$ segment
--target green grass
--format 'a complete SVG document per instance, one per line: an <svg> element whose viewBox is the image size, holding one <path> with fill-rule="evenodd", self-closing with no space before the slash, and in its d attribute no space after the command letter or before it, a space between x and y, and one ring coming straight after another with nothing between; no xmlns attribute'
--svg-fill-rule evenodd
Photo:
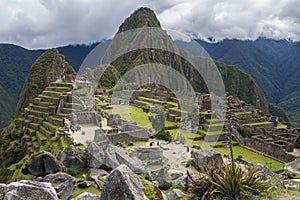
<svg viewBox="0 0 300 200"><path fill-rule="evenodd" d="M246 111L248 112L235 112L235 116L236 114L238 117L238 115L251 114L251 111Z"/></svg>
<svg viewBox="0 0 300 200"><path fill-rule="evenodd" d="M207 131L202 129L198 129L199 132L206 135L212 135L223 134L227 132L228 131L208 131L210 132Z"/></svg>
<svg viewBox="0 0 300 200"><path fill-rule="evenodd" d="M153 103L156 103L161 104L166 103L166 102L158 100L159 99L155 99L139 96L141 97L138 97L139 100L144 101L149 101Z"/></svg>
<svg viewBox="0 0 300 200"><path fill-rule="evenodd" d="M109 114L113 114L111 113L120 114L122 119L127 120L129 120L137 123L139 126L147 128L151 128L151 124L148 118L148 114L144 112L143 113L143 109L135 107L136 106L126 105L112 105L112 109L104 110Z"/></svg>
<svg viewBox="0 0 300 200"><path fill-rule="evenodd" d="M101 191L93 186L93 184L90 185L90 186L86 188L82 188L76 187L76 188L72 196L73 198L85 192L88 192L96 194L101 194Z"/></svg>
<svg viewBox="0 0 300 200"><path fill-rule="evenodd" d="M144 141L134 141L133 143L135 147L141 147L146 145L146 142Z"/></svg>
<svg viewBox="0 0 300 200"><path fill-rule="evenodd" d="M278 122L277 127L278 128L285 128L288 127L280 122Z"/></svg>
<svg viewBox="0 0 300 200"><path fill-rule="evenodd" d="M144 187L143 189L142 189L144 193L149 199L150 200L155 200L157 199L155 193L154 189L155 187L152 183L146 180L143 175L138 175Z"/></svg>
<svg viewBox="0 0 300 200"><path fill-rule="evenodd" d="M61 143L63 147L68 147L69 146L69 142L65 136L61 136L60 139Z"/></svg>
<svg viewBox="0 0 300 200"><path fill-rule="evenodd" d="M245 148L240 146L234 146L233 149L234 156L235 158L239 155L242 155L244 159L248 161L249 162L256 164L259 163L264 165L268 164L269 168L270 167L270 163L272 163L271 166L272 170L276 170L283 169L284 165L283 163L274 159L268 157L261 153L256 152ZM223 155L224 154L230 154L229 149L230 148L213 148L218 151Z"/></svg>
<svg viewBox="0 0 300 200"><path fill-rule="evenodd" d="M273 122L263 121L265 122L259 122L253 123L243 124L249 126L254 126L263 125L270 124Z"/></svg>
<svg viewBox="0 0 300 200"><path fill-rule="evenodd" d="M172 122L167 120L165 122L165 127L174 126L178 124L176 122Z"/></svg>

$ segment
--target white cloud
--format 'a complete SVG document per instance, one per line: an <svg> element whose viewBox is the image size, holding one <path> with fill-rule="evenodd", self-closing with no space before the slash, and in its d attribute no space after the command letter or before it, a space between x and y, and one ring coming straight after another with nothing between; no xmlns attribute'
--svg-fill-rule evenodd
<svg viewBox="0 0 300 200"><path fill-rule="evenodd" d="M220 0L216 1L206 0L146 0L142 1L122 0L90 0L88 1L80 0L0 0L0 42L13 43L29 48L46 48L78 43L88 43L112 37L122 22L127 17L137 8L141 6L148 6L156 12L161 23L164 28L177 30L192 36L205 38L212 37L218 40L226 38L249 39L254 39L262 35L273 38L290 38L296 40L300 40L300 13L298 10L300 3L298 0L278 0L276 3L272 0Z"/></svg>

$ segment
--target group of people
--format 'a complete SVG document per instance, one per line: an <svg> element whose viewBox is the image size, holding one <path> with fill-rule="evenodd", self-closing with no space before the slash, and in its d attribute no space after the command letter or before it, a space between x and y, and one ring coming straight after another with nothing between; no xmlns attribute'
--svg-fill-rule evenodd
<svg viewBox="0 0 300 200"><path fill-rule="evenodd" d="M152 141L149 143L150 147L155 145L155 143L156 142ZM157 146L161 145L160 144L158 140L157 142Z"/></svg>
<svg viewBox="0 0 300 200"><path fill-rule="evenodd" d="M70 129L73 134L78 131L81 131L81 126L78 124L75 125L75 127L72 123L69 127L66 127L66 128L69 133Z"/></svg>

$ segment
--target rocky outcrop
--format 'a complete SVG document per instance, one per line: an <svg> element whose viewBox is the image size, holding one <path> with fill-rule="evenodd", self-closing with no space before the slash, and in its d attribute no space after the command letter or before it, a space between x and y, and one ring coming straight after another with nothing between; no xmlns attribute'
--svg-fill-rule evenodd
<svg viewBox="0 0 300 200"><path fill-rule="evenodd" d="M183 194L184 193L180 190L178 189L174 189L172 190L167 192L167 197L168 195L169 199L173 199L171 200L175 199L179 199Z"/></svg>
<svg viewBox="0 0 300 200"><path fill-rule="evenodd" d="M47 175L48 174L53 174L58 172L62 172L66 171L66 169L51 153L47 152L40 152L32 157L31 159L31 163L26 165L26 167L22 169L22 173L25 174L30 174L35 176L39 176L43 177Z"/></svg>
<svg viewBox="0 0 300 200"><path fill-rule="evenodd" d="M296 173L300 178L300 158L298 158L293 161L285 164L284 169L291 172Z"/></svg>
<svg viewBox="0 0 300 200"><path fill-rule="evenodd" d="M25 200L23 199L30 200L35 200L39 199L48 200L57 200L59 199L54 188L52 187L51 183L41 182L23 180L22 181L16 182L11 183L7 185L3 200Z"/></svg>
<svg viewBox="0 0 300 200"><path fill-rule="evenodd" d="M193 160L196 164L201 170L205 170L213 168L220 168L223 163L223 161L220 153L214 150L208 149L203 149L205 150L199 149L197 149L193 148L191 153Z"/></svg>
<svg viewBox="0 0 300 200"><path fill-rule="evenodd" d="M43 178L45 182L50 182L53 186L55 189L60 200L67 200L74 192L76 187L75 185L76 179L71 176L65 173L61 172L54 174L50 174Z"/></svg>
<svg viewBox="0 0 300 200"><path fill-rule="evenodd" d="M157 182L158 183L158 187L161 189L168 189L172 184L172 180L168 172L167 166L162 166L164 167L159 168L153 176L153 180Z"/></svg>
<svg viewBox="0 0 300 200"><path fill-rule="evenodd" d="M102 196L99 195L87 192L85 192L79 195L75 198L71 199L72 200L100 200L100 197Z"/></svg>
<svg viewBox="0 0 300 200"><path fill-rule="evenodd" d="M83 168L84 164L84 162L77 156L73 155L69 155L64 152L65 151L60 151L57 157L57 158L65 167L70 168L70 167L75 168L78 170L81 170Z"/></svg>
<svg viewBox="0 0 300 200"><path fill-rule="evenodd" d="M89 143L87 148L88 158L88 166L93 168L97 168L114 169L123 164L127 165L134 173L141 173L146 174L146 171L141 162L139 159L130 157L125 150L116 146L109 142L105 141L103 142L91 142Z"/></svg>
<svg viewBox="0 0 300 200"><path fill-rule="evenodd" d="M125 165L120 165L120 166L113 170L109 176L108 176L104 185L104 187L101 194L101 200L121 200L119 199L126 200L148 200L148 198L147 198L142 190L143 186L139 178Z"/></svg>

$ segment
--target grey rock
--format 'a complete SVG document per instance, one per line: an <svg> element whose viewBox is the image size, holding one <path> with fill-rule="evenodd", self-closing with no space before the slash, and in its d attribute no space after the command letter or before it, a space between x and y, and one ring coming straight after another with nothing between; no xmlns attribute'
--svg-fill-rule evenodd
<svg viewBox="0 0 300 200"><path fill-rule="evenodd" d="M51 200L57 200L59 199L54 188L52 187L51 183L41 182L23 180L22 181L16 182L11 183L7 185L7 191L5 195L3 200L25 200L23 199L30 200L44 199Z"/></svg>
<svg viewBox="0 0 300 200"><path fill-rule="evenodd" d="M124 164L128 166L134 173L140 173L145 174L147 173L145 169L142 165L142 162L136 158L133 158L129 156L125 150L116 146L109 142L102 142L94 143L96 142L93 142L89 143L87 148L88 158L88 166L94 168L98 168L102 167L110 169L114 169L118 167L119 165Z"/></svg>
<svg viewBox="0 0 300 200"><path fill-rule="evenodd" d="M192 155L193 160L196 164L201 170L206 170L209 168L220 168L223 163L222 157L220 153L214 150L208 149L192 149L191 155Z"/></svg>
<svg viewBox="0 0 300 200"><path fill-rule="evenodd" d="M39 176L43 177L47 175L48 174L52 174L63 171L63 172L67 170L66 169L51 153L47 152L40 152L32 157L31 162L31 164L27 165L26 166L26 167L22 169L22 173L25 174L30 174L35 176Z"/></svg>
<svg viewBox="0 0 300 200"><path fill-rule="evenodd" d="M101 177L104 176L108 175L108 174L105 170L101 169L90 168L88 172L87 177L89 180L97 180L100 175Z"/></svg>
<svg viewBox="0 0 300 200"><path fill-rule="evenodd" d="M43 178L45 182L49 182L52 184L56 191L59 198L59 199L63 200L67 200L74 192L76 187L75 185L76 179L71 176L65 173L61 172L54 174L50 174Z"/></svg>
<svg viewBox="0 0 300 200"><path fill-rule="evenodd" d="M148 198L147 198L142 190L143 186L140 180L137 175L132 172L126 165L120 165L120 166L113 170L109 176L107 178L102 191L101 196L101 200L148 200Z"/></svg>
<svg viewBox="0 0 300 200"><path fill-rule="evenodd" d="M300 177L300 158L297 158L293 161L285 164L284 169L291 172L298 174L296 175Z"/></svg>
<svg viewBox="0 0 300 200"><path fill-rule="evenodd" d="M174 189L172 190L167 192L167 196L171 199L176 199L180 198L183 194L183 192L178 189Z"/></svg>
<svg viewBox="0 0 300 200"><path fill-rule="evenodd" d="M169 170L169 173L172 180L173 180L177 179L183 176L185 174L183 172L176 170Z"/></svg>
<svg viewBox="0 0 300 200"><path fill-rule="evenodd" d="M4 198L5 194L7 191L7 186L5 184L1 184L0 182L0 200L2 200Z"/></svg>
<svg viewBox="0 0 300 200"><path fill-rule="evenodd" d="M83 168L84 164L84 162L77 156L73 155L69 155L64 152L65 151L60 151L57 157L58 160L66 167L70 168L70 167L78 169L76 170L81 170Z"/></svg>
<svg viewBox="0 0 300 200"><path fill-rule="evenodd" d="M164 166L160 168L154 173L153 178L153 180L158 182L158 186L159 188L165 190L163 189L168 189L172 184L172 180L168 172L167 166Z"/></svg>
<svg viewBox="0 0 300 200"><path fill-rule="evenodd" d="M85 192L79 195L75 198L71 199L72 200L100 200L101 196L99 195L87 192Z"/></svg>
<svg viewBox="0 0 300 200"><path fill-rule="evenodd" d="M86 180L82 180L78 182L77 185L79 188L86 188L90 186L90 182Z"/></svg>
<svg viewBox="0 0 300 200"><path fill-rule="evenodd" d="M131 157L136 157L142 160L153 160L161 158L161 157L163 154L163 150L158 147L154 148L135 148L130 154Z"/></svg>

